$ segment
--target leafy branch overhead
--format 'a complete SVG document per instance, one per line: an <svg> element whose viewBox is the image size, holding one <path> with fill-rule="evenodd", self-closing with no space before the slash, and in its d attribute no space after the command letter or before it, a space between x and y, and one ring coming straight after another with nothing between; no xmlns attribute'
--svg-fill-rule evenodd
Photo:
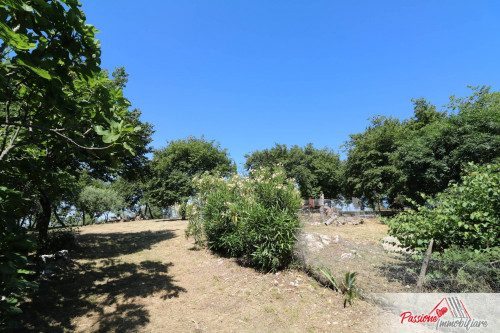
<svg viewBox="0 0 500 333"><path fill-rule="evenodd" d="M6 1L0 8L0 33L3 41L0 47L1 64L0 69L1 115L0 126L0 160L4 160L9 152L33 144L44 144L51 138L62 140L76 148L93 150L110 148L118 144L133 154L133 150L129 142L130 136L142 129L127 122L126 113L130 103L124 98L121 87L108 78L107 73L100 70L100 43L95 37L96 29L92 26L85 23L85 17L77 1ZM101 141L94 140L101 136Z"/></svg>

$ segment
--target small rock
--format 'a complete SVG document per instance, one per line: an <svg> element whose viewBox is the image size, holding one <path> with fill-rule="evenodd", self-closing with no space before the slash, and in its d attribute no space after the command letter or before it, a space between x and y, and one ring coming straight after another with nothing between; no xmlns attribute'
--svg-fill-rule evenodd
<svg viewBox="0 0 500 333"><path fill-rule="evenodd" d="M326 235L320 234L319 236L323 244L324 243L325 245L329 245L331 241L331 238L330 237Z"/></svg>
<svg viewBox="0 0 500 333"><path fill-rule="evenodd" d="M63 259L67 261L69 261L69 254L68 250L61 250L55 253L55 258L58 259Z"/></svg>
<svg viewBox="0 0 500 333"><path fill-rule="evenodd" d="M354 256L354 254L350 253L344 253L341 255L341 259L352 259Z"/></svg>
<svg viewBox="0 0 500 333"><path fill-rule="evenodd" d="M55 260L55 255L53 254L49 255L41 255L40 258L43 263L46 264L50 262Z"/></svg>

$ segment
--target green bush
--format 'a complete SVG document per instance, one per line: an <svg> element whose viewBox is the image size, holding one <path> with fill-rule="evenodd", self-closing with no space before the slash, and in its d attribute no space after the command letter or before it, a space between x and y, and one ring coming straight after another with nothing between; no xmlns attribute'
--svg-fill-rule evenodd
<svg viewBox="0 0 500 333"><path fill-rule="evenodd" d="M260 269L274 271L287 267L293 259L293 247L300 224L298 213L301 202L300 196L293 180L287 179L284 169L280 166L272 168L264 168L251 171L247 178L235 174L228 179L218 176L205 175L195 179L197 194L197 198L188 205L189 225L186 236L193 236L198 244L206 244L210 249L223 255L242 258L245 262Z"/></svg>
<svg viewBox="0 0 500 333"><path fill-rule="evenodd" d="M60 228L49 231L47 236L47 240L43 247L38 249L38 253L51 254L64 249L68 250L74 248L76 244L75 229L71 227L66 227L64 228Z"/></svg>
<svg viewBox="0 0 500 333"><path fill-rule="evenodd" d="M36 284L30 282L25 278L33 272L26 269L28 261L28 254L35 249L35 243L30 240L27 235L25 229L18 226L17 222L24 204L27 201L22 198L20 192L5 188L0 186L0 331L3 327L8 330L17 327L18 323L15 316L22 312L19 305L23 300L27 290L36 288Z"/></svg>
<svg viewBox="0 0 500 333"><path fill-rule="evenodd" d="M444 192L437 195L433 198L427 198L426 205L418 206L417 210L412 210L405 214L401 214L386 221L390 228L389 233L399 239L403 246L422 252L426 249L431 239L434 239L434 250L439 252L454 245L476 249L482 249L500 246L500 164L475 165L471 162L465 169L460 183L453 184Z"/></svg>

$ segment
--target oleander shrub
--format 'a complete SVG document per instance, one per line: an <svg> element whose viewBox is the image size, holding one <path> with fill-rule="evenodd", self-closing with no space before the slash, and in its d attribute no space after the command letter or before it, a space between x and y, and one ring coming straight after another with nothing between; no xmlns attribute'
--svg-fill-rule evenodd
<svg viewBox="0 0 500 333"><path fill-rule="evenodd" d="M199 178L194 178L197 196L188 206L189 225L186 235L193 236L197 243L206 245L209 249L226 256L241 258L245 263L265 271L275 271L287 267L293 259L293 247L300 224L298 212L300 208L301 201L299 192L293 180L287 179L284 169L280 166L251 170L248 176L233 175L229 178L206 174Z"/></svg>

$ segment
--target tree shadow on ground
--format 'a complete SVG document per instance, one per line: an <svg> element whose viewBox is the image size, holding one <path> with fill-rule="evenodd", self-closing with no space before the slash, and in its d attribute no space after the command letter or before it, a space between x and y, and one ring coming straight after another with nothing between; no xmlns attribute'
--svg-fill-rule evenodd
<svg viewBox="0 0 500 333"><path fill-rule="evenodd" d="M177 237L172 230L163 230L155 232L147 231L132 233L118 233L96 234L89 234L79 235L77 239L80 248L75 253L74 257L77 259L94 259L116 257L122 255L130 254L145 250L151 249L153 245L162 241Z"/></svg>
<svg viewBox="0 0 500 333"><path fill-rule="evenodd" d="M417 282L420 269L422 263L421 261L411 257L411 255L401 254L397 256L392 261L381 264L376 267L381 273L384 276L391 282L398 282L405 286L415 286Z"/></svg>
<svg viewBox="0 0 500 333"><path fill-rule="evenodd" d="M40 282L39 290L33 297L31 302L24 305L21 320L24 327L22 332L66 332L78 329L97 332L125 332L141 330L149 321L149 311L143 307L148 302L144 299L153 295L163 300L176 297L185 292L168 273L174 263L163 263L159 261L143 261L139 263L124 262L115 258L110 258L81 263L74 261L60 272L56 278ZM172 238L173 234L160 232L155 235L146 233L93 235L99 240L105 241L101 249L99 244L86 235L79 237L81 247L77 256L81 258L97 258L118 256L150 248L155 243L162 240ZM127 241L138 236L137 234L143 234L147 236L143 243L132 249L126 249Z"/></svg>

